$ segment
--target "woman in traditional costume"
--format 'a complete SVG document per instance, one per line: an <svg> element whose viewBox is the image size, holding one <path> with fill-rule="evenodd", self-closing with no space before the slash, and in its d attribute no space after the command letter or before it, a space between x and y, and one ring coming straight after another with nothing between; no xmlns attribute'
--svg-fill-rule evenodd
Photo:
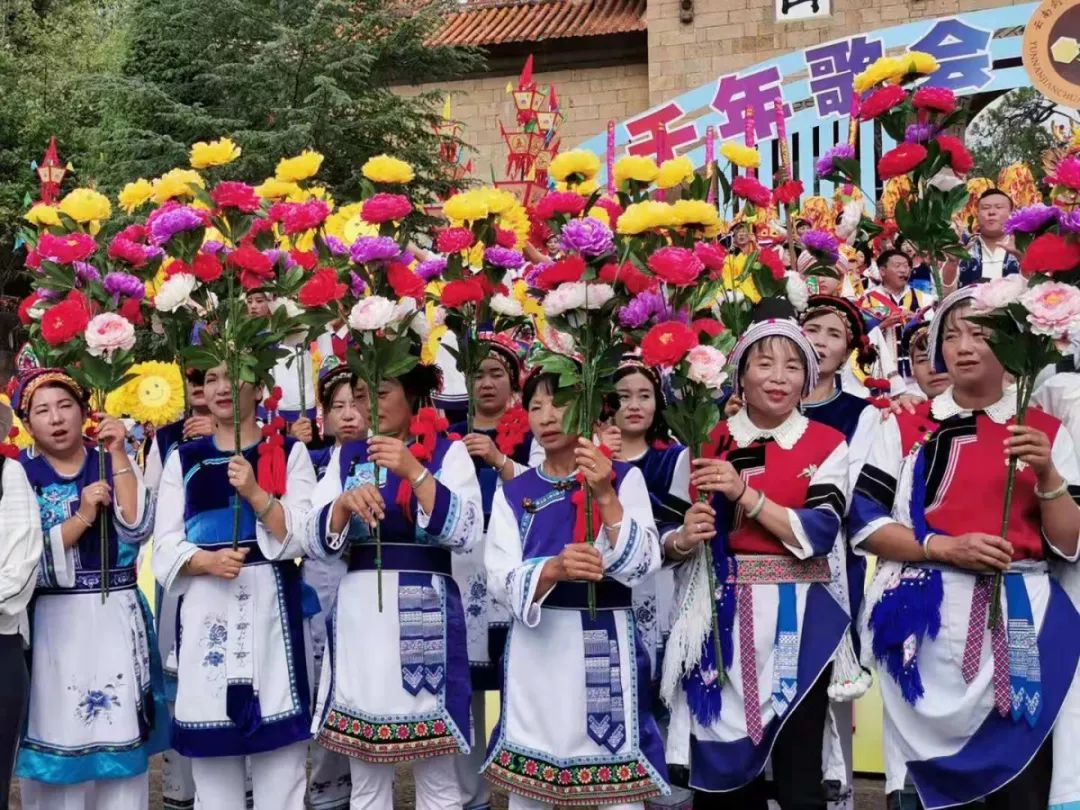
<svg viewBox="0 0 1080 810"><path fill-rule="evenodd" d="M814 390L818 375L817 353L794 321L782 318L755 322L740 339L732 354L735 392L746 405L715 429L708 451L675 473L681 497L689 499L688 484L712 499L692 505L681 528L664 536L667 558L682 562L676 574L681 606L666 649L662 694L672 709L667 748L669 762L688 765L697 808L765 809L767 801L763 771L770 758L780 808L824 808L821 742L827 720L831 666L849 627L848 603L835 562L843 553L841 523L845 510L849 461L844 433L800 414L798 403ZM710 621L710 588L705 556L697 547L711 541L714 555L721 657L717 659Z"/></svg>
<svg viewBox="0 0 1080 810"><path fill-rule="evenodd" d="M657 526L680 525L689 504L670 495L672 480L677 464L687 448L671 440L664 419L664 397L662 384L656 369L646 366L637 355L625 357L615 376L615 401L618 407L612 420L619 431L619 450L616 454L617 459L637 467L643 474L649 494L654 520ZM633 595L636 624L650 658L650 673L653 682L658 682L664 642L670 630L673 610L674 580L672 568L664 568L635 587Z"/></svg>
<svg viewBox="0 0 1080 810"><path fill-rule="evenodd" d="M938 371L949 371L953 386L933 399L929 421L902 414L891 441L884 435L876 442L856 488L852 517L852 542L883 560L867 599L868 645L879 663L885 718L886 791L894 795L909 777L927 810L984 802L987 808L1042 809L1048 806L1052 762L1050 737L1080 657L1080 617L1064 591L1048 573L1048 557L1071 563L1077 559L1080 513L1074 499L1080 478L1073 442L1057 420L1032 407L1022 427L1015 423L1016 392L1005 386L1003 369L990 347L984 329L968 320L974 290L966 287L944 299L930 328L929 353ZM1007 538L1000 537L1000 505L1010 457L1019 459ZM988 623L995 587L1000 587L1001 618ZM923 435L910 441L919 426Z"/></svg>
<svg viewBox="0 0 1080 810"><path fill-rule="evenodd" d="M100 421L97 447L85 447L82 434L89 399L83 388L63 370L38 368L21 374L12 404L36 443L34 450L23 451L20 459L39 506L45 539L32 615L31 689L28 718L18 758L17 773L22 779L22 807L37 810L108 810L148 807L148 759L167 747L167 712L151 614L136 585L135 563L139 545L149 537L153 518L153 499L144 486L139 470L125 453L123 424L109 416ZM104 454L105 477L100 478L99 454Z"/></svg>
<svg viewBox="0 0 1080 810"><path fill-rule="evenodd" d="M471 433L467 422L451 424L449 433L460 435L472 458L481 492L485 533L488 527L495 493L503 484L527 469L533 444L526 413L515 401L521 390L523 347L508 336L490 332L479 332L477 341L486 354L472 383L475 409ZM465 810L485 808L490 804L490 787L480 774L486 755L486 692L499 689L500 683L498 669L502 660L510 618L509 612L490 596L484 559L484 544L480 543L453 557L454 576L462 596L465 615L473 696L472 705L474 740L470 754L457 757L456 767Z"/></svg>
<svg viewBox="0 0 1080 810"><path fill-rule="evenodd" d="M437 810L462 807L452 754L468 753L473 736L470 719L471 694L464 615L458 590L451 576L451 552L467 550L480 540L483 524L480 491L472 461L464 444L444 437L445 424L426 404L438 386L438 370L421 364L399 378L385 380L378 390L378 436L343 445L333 456L327 473L318 485L306 535L307 555L321 560L348 552L348 571L342 579L328 630L328 649L320 679L313 730L322 746L350 757L353 808L391 808L394 764L412 761L418 810ZM372 529L380 532L380 545L376 545Z"/></svg>
<svg viewBox="0 0 1080 810"><path fill-rule="evenodd" d="M331 353L321 362L316 393L323 412L325 436L333 438L333 444L318 450L309 450L318 480L322 479L328 470L331 457L344 445L357 440L366 434L369 417L367 400L356 396L358 387L366 395L366 387L336 354ZM341 579L347 571L347 562L339 557L304 559L301 570L304 582L313 588L319 599L319 612L311 621L311 642L314 665L314 684L319 683L325 651L328 621L333 612ZM313 742L309 747L311 762L309 780L308 801L313 810L347 810L351 797L350 767L348 758Z"/></svg>
<svg viewBox="0 0 1080 810"><path fill-rule="evenodd" d="M159 487L153 565L155 577L167 594L179 595L177 668L178 678L172 738L174 750L192 759L192 772L200 805L217 810L245 809L245 773L249 767L255 806L262 810L296 810L303 807L307 742L310 736L310 692L300 569L292 560L300 543L293 543L309 510L314 474L306 447L296 440L271 435L263 446L255 409L262 389L248 383L239 384L240 449L234 445L232 388L225 363L205 371L205 395L216 424L214 435L178 445L166 461ZM236 549L233 540L237 509L240 515ZM285 473L282 478L269 474L276 468Z"/></svg>
<svg viewBox="0 0 1080 810"><path fill-rule="evenodd" d="M495 495L486 558L490 589L513 616L506 653L501 716L485 766L485 776L511 793L510 808L524 810L564 804L613 805L623 809L643 807L644 800L668 791L662 741L650 708L649 659L637 636L630 591L660 567L659 545L644 477L636 467L609 460L593 442L563 432L564 406L556 405L558 375L537 372L525 383L523 399L532 433L545 450L545 462L506 483ZM586 526L583 485L592 489L594 526ZM595 588L595 616L589 616L587 582Z"/></svg>

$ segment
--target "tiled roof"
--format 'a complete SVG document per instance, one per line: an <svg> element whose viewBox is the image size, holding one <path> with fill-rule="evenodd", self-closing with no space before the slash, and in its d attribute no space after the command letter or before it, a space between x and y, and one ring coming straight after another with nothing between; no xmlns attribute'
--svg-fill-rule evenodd
<svg viewBox="0 0 1080 810"><path fill-rule="evenodd" d="M646 31L646 0L466 0L458 10L448 13L445 27L434 38L437 45L491 45L573 37L586 37Z"/></svg>

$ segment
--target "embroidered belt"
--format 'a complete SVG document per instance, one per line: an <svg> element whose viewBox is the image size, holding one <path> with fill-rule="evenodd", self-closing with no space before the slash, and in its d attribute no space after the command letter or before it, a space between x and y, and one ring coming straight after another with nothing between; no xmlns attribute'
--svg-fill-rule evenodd
<svg viewBox="0 0 1080 810"><path fill-rule="evenodd" d="M793 583L826 583L832 580L828 558L822 557L800 560L790 556L772 555L736 555L734 570L728 577L727 582L731 584L743 585Z"/></svg>
<svg viewBox="0 0 1080 810"><path fill-rule="evenodd" d="M63 595L83 593L96 593L101 590L102 578L100 571L77 571L73 588L36 588L35 595ZM108 585L110 591L117 591L136 588L137 580L136 572L134 567L119 568L108 571Z"/></svg>
<svg viewBox="0 0 1080 810"><path fill-rule="evenodd" d="M414 543L384 543L382 545L382 570L433 574L448 577L452 575L451 553L443 547L421 545ZM348 571L375 570L375 561L376 547L373 543L353 544L350 550Z"/></svg>
<svg viewBox="0 0 1080 810"><path fill-rule="evenodd" d="M588 610L588 582L564 581L558 583L544 600L543 607L567 610ZM632 607L632 592L630 588L614 580L605 579L595 584L596 606L597 610L607 610L628 609Z"/></svg>

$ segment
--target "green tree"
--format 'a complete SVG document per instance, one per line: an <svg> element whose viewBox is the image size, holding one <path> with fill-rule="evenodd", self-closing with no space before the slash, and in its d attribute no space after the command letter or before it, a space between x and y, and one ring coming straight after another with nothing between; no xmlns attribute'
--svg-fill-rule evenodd
<svg viewBox="0 0 1080 810"><path fill-rule="evenodd" d="M1042 154L1056 144L1049 127L1051 117L1061 112L1054 103L1029 87L1011 91L996 106L984 110L973 120L967 135L967 143L976 164L969 176L996 178L1001 169L1014 163L1021 162L1029 166L1036 181L1040 183L1045 175Z"/></svg>
<svg viewBox="0 0 1080 810"><path fill-rule="evenodd" d="M223 172L251 179L270 176L278 159L312 147L327 156L320 175L338 199L355 198L359 193L360 167L369 156L387 151L412 163L421 189L431 194L445 190L434 130L441 93L435 91L404 98L391 91L394 84L448 80L481 66L477 52L428 44L447 7L441 3L421 4L388 3L383 0L194 0L132 0L128 46L119 77L101 77L99 90L110 99L99 132L94 172L109 189L137 176L152 177L186 162L190 143L228 135L243 147L242 158Z"/></svg>

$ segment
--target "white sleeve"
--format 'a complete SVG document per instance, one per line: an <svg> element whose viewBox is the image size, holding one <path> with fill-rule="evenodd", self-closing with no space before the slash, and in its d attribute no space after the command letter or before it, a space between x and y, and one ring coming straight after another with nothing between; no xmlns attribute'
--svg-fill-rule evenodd
<svg viewBox="0 0 1080 810"><path fill-rule="evenodd" d="M1034 393L1031 402L1042 410L1060 420L1071 436L1074 447L1080 447L1080 373L1058 373L1043 383Z"/></svg>
<svg viewBox="0 0 1080 810"><path fill-rule="evenodd" d="M447 451L435 479L436 495L430 515L418 505L416 520L418 528L424 530L435 542L456 552L467 551L479 542L483 534L483 517L481 495L474 463L463 442L455 441Z"/></svg>
<svg viewBox="0 0 1080 810"><path fill-rule="evenodd" d="M690 490L690 456L689 449L684 449L677 460L673 472L668 494L673 498L680 500L685 503L691 503ZM678 526L657 527L660 532L660 545L662 550L667 537L682 527ZM681 564L684 560L678 560L675 564Z"/></svg>
<svg viewBox="0 0 1080 810"><path fill-rule="evenodd" d="M304 534L305 522L310 511L312 492L316 485L315 474L306 446L297 440L293 445L288 458L286 493L279 499L284 511L286 531L285 537L279 540L268 532L262 521L256 520L256 540L265 557L270 560L295 558L304 554Z"/></svg>
<svg viewBox="0 0 1080 810"><path fill-rule="evenodd" d="M849 509L854 488L869 455L874 442L877 438L883 422L883 414L878 408L872 405L868 405L862 411L849 444L848 453L849 471L847 496Z"/></svg>
<svg viewBox="0 0 1080 810"><path fill-rule="evenodd" d="M551 557L523 559L523 544L518 523L501 487L495 494L486 542L484 559L489 593L498 603L506 607L516 619L528 627L537 627L541 617L541 607L539 603L547 594L537 594L541 571L544 565Z"/></svg>
<svg viewBox="0 0 1080 810"><path fill-rule="evenodd" d="M623 509L623 518L615 542L609 541L607 530L602 527L595 541L596 547L602 552L605 574L629 587L636 586L661 567L661 558L659 541L648 491L643 475L637 467L631 467L619 484L618 497Z"/></svg>
<svg viewBox="0 0 1080 810"><path fill-rule="evenodd" d="M537 468L543 463L546 458L546 452L539 441L533 440L528 461L528 468Z"/></svg>
<svg viewBox="0 0 1080 810"><path fill-rule="evenodd" d="M1078 462L1076 446L1068 432L1064 429L1059 429L1057 433L1051 449L1051 461L1068 486L1068 493L1065 497L1070 497L1076 505L1080 500L1080 462ZM1049 548L1058 556L1070 562L1076 562L1080 555L1080 544L1077 551L1070 555L1064 554L1049 540L1044 531L1043 536Z"/></svg>
<svg viewBox="0 0 1080 810"><path fill-rule="evenodd" d="M38 567L42 557L43 541L39 506L21 465L16 459L6 459L2 474L3 495L0 499L0 598L0 616L19 616L25 611L34 589Z"/></svg>
<svg viewBox="0 0 1080 810"><path fill-rule="evenodd" d="M187 540L185 519L186 495L179 453L173 450L166 461L158 490L158 502L154 523L154 543L152 559L152 567L155 578L165 591L181 594L186 590L189 577L181 574L182 568L200 548Z"/></svg>
<svg viewBox="0 0 1080 810"><path fill-rule="evenodd" d="M128 465L131 472L126 474L133 475L136 481L137 500L136 513L132 520L125 519L114 496L113 510L114 524L119 542L134 544L139 544L149 539L154 526L155 500L153 493L147 489L139 466L129 458Z"/></svg>
<svg viewBox="0 0 1080 810"><path fill-rule="evenodd" d="M898 421L895 416L889 416L879 427L861 466L859 474L852 486L853 491L848 514L848 532L849 544L854 551L865 554L861 547L865 540L882 527L895 522L893 513L900 481L903 460L901 435Z"/></svg>
<svg viewBox="0 0 1080 810"><path fill-rule="evenodd" d="M158 447L158 437L155 435L148 448L145 456L146 460L143 475L143 480L147 488L152 492L156 492L163 470L163 465Z"/></svg>

